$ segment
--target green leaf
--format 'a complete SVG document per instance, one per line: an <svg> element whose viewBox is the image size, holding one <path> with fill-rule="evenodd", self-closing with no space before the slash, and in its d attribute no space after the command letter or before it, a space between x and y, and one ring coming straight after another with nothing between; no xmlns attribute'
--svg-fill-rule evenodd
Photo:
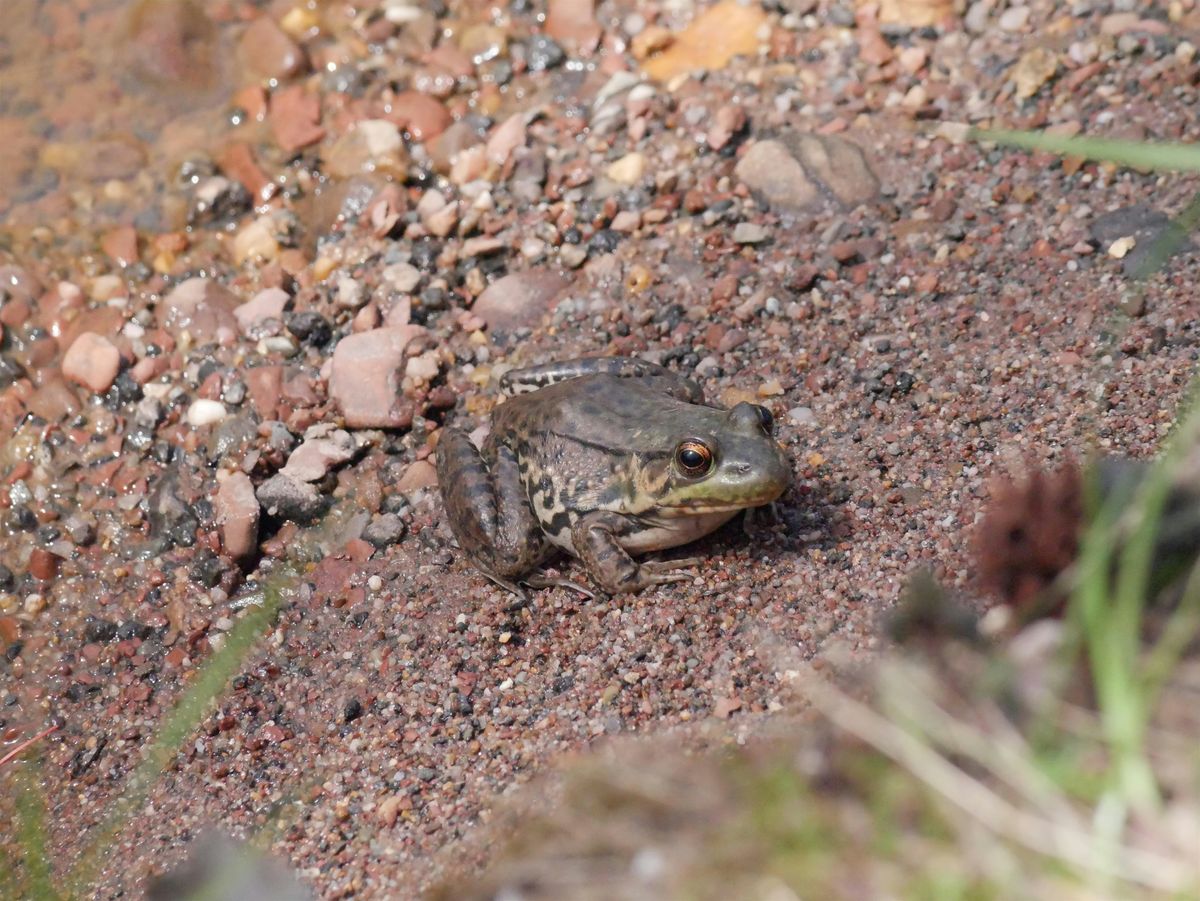
<svg viewBox="0 0 1200 901"><path fill-rule="evenodd" d="M969 133L970 139L1030 150L1083 157L1088 159L1107 161L1145 170L1160 171L1200 171L1200 146L1188 144L1149 143L1127 140L1057 135L1049 133L999 129L973 129Z"/></svg>

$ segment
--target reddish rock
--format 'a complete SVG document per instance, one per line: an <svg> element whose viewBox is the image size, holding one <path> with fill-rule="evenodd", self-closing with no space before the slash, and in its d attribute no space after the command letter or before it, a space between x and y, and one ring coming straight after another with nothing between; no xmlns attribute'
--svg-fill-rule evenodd
<svg viewBox="0 0 1200 901"><path fill-rule="evenodd" d="M392 182L382 188L373 200L367 212L367 218L371 225L374 235L381 238L389 234L399 222L402 214L407 207L406 198L402 190Z"/></svg>
<svg viewBox="0 0 1200 901"><path fill-rule="evenodd" d="M488 159L497 165L502 166L507 162L514 150L524 145L526 141L526 117L524 113L515 113L495 128L487 140L486 149Z"/></svg>
<svg viewBox="0 0 1200 901"><path fill-rule="evenodd" d="M398 127L391 121L383 119L355 121L353 128L343 134L331 145L323 149L322 156L325 171L334 177L350 178L367 173L376 173L401 178L406 171L409 157Z"/></svg>
<svg viewBox="0 0 1200 901"><path fill-rule="evenodd" d="M9 299L2 309L6 309L16 301L30 303L43 292L43 287L36 277L23 267L12 265L2 265L0 269L0 288L5 292ZM6 324L13 325L1 316L0 319ZM8 120L3 120L6 125Z"/></svg>
<svg viewBox="0 0 1200 901"><path fill-rule="evenodd" d="M297 74L307 65L303 50L268 16L260 16L243 33L238 49L238 58L241 65L250 75L265 80L277 79L282 80Z"/></svg>
<svg viewBox="0 0 1200 901"><path fill-rule="evenodd" d="M54 554L43 548L34 548L29 557L28 573L40 581L49 581L55 578L58 572L60 559Z"/></svg>
<svg viewBox="0 0 1200 901"><path fill-rule="evenodd" d="M250 85L238 91L232 99L232 106L242 111L249 120L261 121L267 112L267 92L261 85Z"/></svg>
<svg viewBox="0 0 1200 901"><path fill-rule="evenodd" d="M412 339L425 332L418 326L406 325L379 329L349 336L340 341L334 352L330 380L330 394L341 411L347 426L354 428L405 428L411 423L412 406L400 393L400 383L404 372L406 348Z"/></svg>
<svg viewBox="0 0 1200 901"><path fill-rule="evenodd" d="M122 267L138 261L138 241L136 229L131 226L120 226L109 231L102 237L101 246L105 254Z"/></svg>
<svg viewBox="0 0 1200 901"><path fill-rule="evenodd" d="M380 312L377 306L372 302L361 309L355 316L352 322L352 332L357 333L367 332L379 327L381 320ZM402 325L407 324L407 316L403 321L389 322L388 325Z"/></svg>
<svg viewBox="0 0 1200 901"><path fill-rule="evenodd" d="M116 306L103 305L89 309L85 309L59 326L58 347L65 351L70 348L80 336L86 332L91 332L107 338L115 343L121 343L120 334L125 322L126 311Z"/></svg>
<svg viewBox="0 0 1200 901"><path fill-rule="evenodd" d="M28 298L20 297L15 297L0 307L0 324L12 328L20 327L26 324L32 316L33 304ZM0 281L0 287L5 287L3 281Z"/></svg>
<svg viewBox="0 0 1200 901"><path fill-rule="evenodd" d="M166 667L170 669L176 669L181 667L187 658L187 650L182 646L176 646L169 651L165 656L164 661Z"/></svg>
<svg viewBox="0 0 1200 901"><path fill-rule="evenodd" d="M744 344L749 338L748 334L742 329L731 329L723 334L717 344L716 351L721 354L726 353Z"/></svg>
<svg viewBox="0 0 1200 901"><path fill-rule="evenodd" d="M286 152L291 153L321 141L327 132L320 124L321 117L320 98L301 85L293 85L280 90L271 96L268 119L277 144Z"/></svg>
<svg viewBox="0 0 1200 901"><path fill-rule="evenodd" d="M425 147L436 171L444 174L449 172L454 161L465 151L479 144L480 139L476 132L467 122L459 121L449 126L444 132Z"/></svg>
<svg viewBox="0 0 1200 901"><path fill-rule="evenodd" d="M248 475L236 471L220 481L214 504L217 521L220 525L222 543L227 553L236 559L246 559L256 551L259 525L260 506L255 494L254 487Z"/></svg>
<svg viewBox="0 0 1200 901"><path fill-rule="evenodd" d="M283 366L260 366L247 369L242 372L242 378L246 385L251 404L256 412L262 420L274 420L278 418L283 381Z"/></svg>
<svg viewBox="0 0 1200 901"><path fill-rule="evenodd" d="M420 460L410 465L395 486L397 492L405 493L425 488L433 487L438 484L436 470L434 466L427 460Z"/></svg>
<svg viewBox="0 0 1200 901"><path fill-rule="evenodd" d="M434 68L441 69L456 79L473 77L475 70L474 65L469 57L450 41L444 41L422 58L425 63Z"/></svg>
<svg viewBox="0 0 1200 901"><path fill-rule="evenodd" d="M414 140L423 142L438 137L453 123L453 118L443 103L427 94L412 90L401 92L391 102L385 117L409 133Z"/></svg>
<svg viewBox="0 0 1200 901"><path fill-rule="evenodd" d="M717 322L709 324L704 331L701 339L704 346L715 351L728 330L728 326L723 323Z"/></svg>
<svg viewBox="0 0 1200 901"><path fill-rule="evenodd" d="M169 293L156 307L156 316L159 326L175 334L187 330L199 345L216 341L223 344L232 342L236 336L238 323L233 311L238 305L238 298L218 282L207 278L196 277L184 281Z"/></svg>
<svg viewBox="0 0 1200 901"><path fill-rule="evenodd" d="M164 373L171 367L167 356L159 355L152 357L145 357L132 366L130 370L130 375L137 384L143 385L148 383Z"/></svg>
<svg viewBox="0 0 1200 901"><path fill-rule="evenodd" d="M595 17L595 0L549 0L545 28L547 34L562 45L577 52L588 53L595 49L601 36L601 28Z"/></svg>
<svg viewBox="0 0 1200 901"><path fill-rule="evenodd" d="M283 386L282 396L285 401L295 407L301 407L314 406L322 402L324 394L318 381L304 372L287 379Z"/></svg>
<svg viewBox="0 0 1200 901"><path fill-rule="evenodd" d="M526 270L508 275L496 281L482 292L471 309L473 313L483 319L491 329L510 330L524 326L532 326L553 309L554 303L571 282L563 276L550 270Z"/></svg>
<svg viewBox="0 0 1200 901"><path fill-rule="evenodd" d="M311 438L303 442L290 456L281 472L298 481L313 482L320 480L333 468L351 460L355 453L355 445L351 436L343 430L336 430L326 437L320 438Z"/></svg>
<svg viewBox="0 0 1200 901"><path fill-rule="evenodd" d="M859 249L857 241L847 240L835 242L829 246L829 253L840 263L846 263L854 260L859 257Z"/></svg>
<svg viewBox="0 0 1200 901"><path fill-rule="evenodd" d="M391 827L396 821L399 815L402 803L408 799L404 796L400 795L392 795L383 801L379 806L376 812L376 817L381 824L387 827Z"/></svg>
<svg viewBox="0 0 1200 901"><path fill-rule="evenodd" d="M726 146L732 138L745 128L747 121L746 113L742 106L727 105L720 108L715 115L713 123L705 137L710 149L719 150Z"/></svg>
<svg viewBox="0 0 1200 901"><path fill-rule="evenodd" d="M220 168L227 176L237 181L256 199L263 199L264 190L271 182L257 162L250 146L244 142L233 142L222 151L217 161Z"/></svg>
<svg viewBox="0 0 1200 901"><path fill-rule="evenodd" d="M348 558L355 563L362 563L369 560L375 550L374 546L359 537L348 541L345 547L345 551Z"/></svg>
<svg viewBox="0 0 1200 901"><path fill-rule="evenodd" d="M315 596L319 598L325 598L342 593L357 570L356 566L346 559L338 557L325 557L312 572L310 578L314 585Z"/></svg>
<svg viewBox="0 0 1200 901"><path fill-rule="evenodd" d="M249 335L254 328L271 319L281 320L286 306L291 296L281 288L266 288L254 296L250 301L235 308L233 312L243 333Z"/></svg>
<svg viewBox="0 0 1200 901"><path fill-rule="evenodd" d="M30 412L52 423L59 422L66 417L78 413L81 407L79 400L74 392L58 371L42 371L41 376L41 384L28 399L25 405Z"/></svg>
<svg viewBox="0 0 1200 901"><path fill-rule="evenodd" d="M152 691L151 686L144 682L138 682L126 689L125 695L127 699L136 702L145 702L150 698Z"/></svg>
<svg viewBox="0 0 1200 901"><path fill-rule="evenodd" d="M115 380L120 368L121 359L118 349L107 339L92 332L84 332L72 344L64 356L62 363L62 371L65 378L82 385L97 395L107 391Z"/></svg>
<svg viewBox="0 0 1200 901"><path fill-rule="evenodd" d="M201 399L214 400L220 400L223 389L223 381L222 374L218 371L214 371L203 381L196 391L196 396Z"/></svg>

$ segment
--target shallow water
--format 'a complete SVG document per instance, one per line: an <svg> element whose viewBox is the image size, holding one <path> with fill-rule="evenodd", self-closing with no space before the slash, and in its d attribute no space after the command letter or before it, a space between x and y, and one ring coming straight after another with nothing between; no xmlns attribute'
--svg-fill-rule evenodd
<svg viewBox="0 0 1200 901"><path fill-rule="evenodd" d="M185 155L207 144L225 113L234 69L222 61L229 60L234 24L221 3L181 0L5 0L5 26L0 41L0 215L10 241L35 228L85 230L162 214L152 199Z"/></svg>

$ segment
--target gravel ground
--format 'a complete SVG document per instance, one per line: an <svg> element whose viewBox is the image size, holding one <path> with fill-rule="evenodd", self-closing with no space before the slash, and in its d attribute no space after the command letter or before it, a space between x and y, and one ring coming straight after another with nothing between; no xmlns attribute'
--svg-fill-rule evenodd
<svg viewBox="0 0 1200 901"><path fill-rule="evenodd" d="M273 631L107 855L97 898L138 892L146 875L169 867L207 822L242 836L264 830L321 897L405 897L486 857L488 819L499 798L561 756L617 734L660 733L703 745L753 733L780 707L780 672L798 658L840 668L869 657L879 641L875 621L918 566L970 593L969 538L992 476L1013 465L1101 447L1146 456L1165 433L1197 355L1197 262L1188 247L1139 294L1126 273L1195 189L1194 180L962 143L969 124L1166 140L1195 140L1200 16L1192 1L976 4L886 3L881 10L815 0L770 5L514 0L510 3L179 4L53 1L15 4L11 37L0 43L0 215L2 509L0 753L51 722L61 728L40 743L57 866L65 867L103 816L163 714L230 629L261 578L290 558L305 574ZM755 399L773 408L797 475L778 524L749 538L734 523L697 547L707 561L692 582L598 603L550 589L522 608L463 563L442 520L429 458L445 419L485 423L502 367L611 351L647 356L698 378L715 400ZM896 22L926 9L930 22Z"/></svg>

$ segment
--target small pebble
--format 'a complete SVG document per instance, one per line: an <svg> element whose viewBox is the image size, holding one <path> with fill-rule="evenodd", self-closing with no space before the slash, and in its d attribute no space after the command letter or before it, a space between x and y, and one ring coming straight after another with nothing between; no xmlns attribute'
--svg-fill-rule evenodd
<svg viewBox="0 0 1200 901"><path fill-rule="evenodd" d="M770 236L768 230L762 226L751 223L742 222L736 225L733 232L733 242L740 244L755 244L765 242Z"/></svg>
<svg viewBox="0 0 1200 901"><path fill-rule="evenodd" d="M606 174L612 181L625 185L633 185L638 183L642 178L646 168L646 159L644 155L636 151L625 156L608 166Z"/></svg>
<svg viewBox="0 0 1200 901"><path fill-rule="evenodd" d="M218 401L202 399L193 402L188 408L186 415L186 422L194 428L199 428L222 421L229 414L224 404Z"/></svg>

